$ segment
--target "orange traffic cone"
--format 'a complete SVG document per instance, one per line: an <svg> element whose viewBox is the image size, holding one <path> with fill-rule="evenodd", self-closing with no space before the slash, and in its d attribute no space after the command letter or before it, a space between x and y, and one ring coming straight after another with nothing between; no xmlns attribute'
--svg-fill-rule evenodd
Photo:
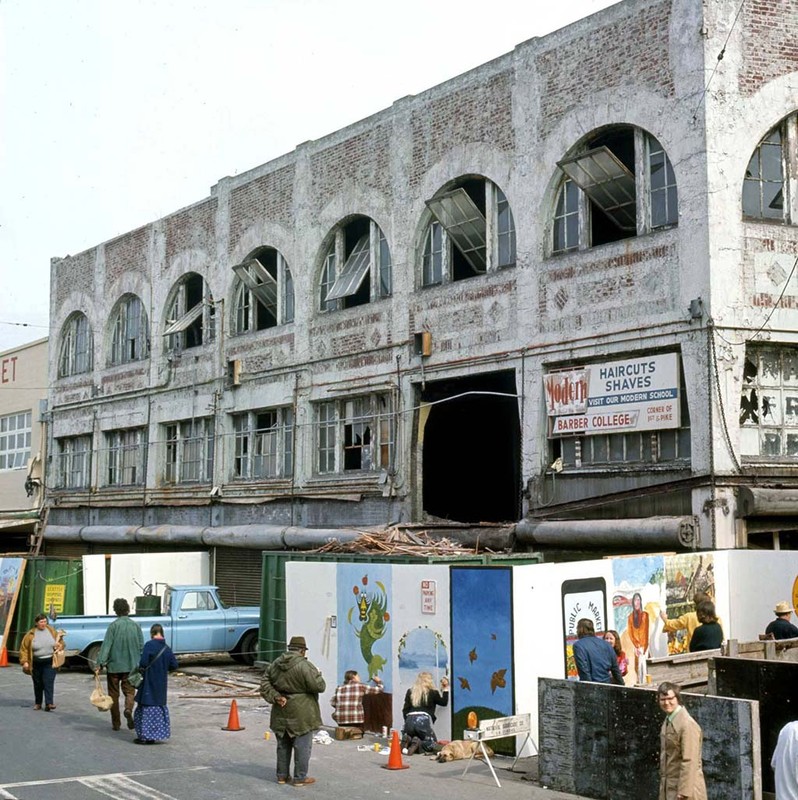
<svg viewBox="0 0 798 800"><path fill-rule="evenodd" d="M6 647L2 647L0 650L0 667L9 667Z"/></svg>
<svg viewBox="0 0 798 800"><path fill-rule="evenodd" d="M394 770L409 769L409 765L403 763L400 741L398 731L394 730L392 738L390 751L387 765L381 765L384 769Z"/></svg>
<svg viewBox="0 0 798 800"><path fill-rule="evenodd" d="M222 728L222 730L229 731L238 731L246 729L240 726L238 717L237 704L235 699L232 699L227 726Z"/></svg>

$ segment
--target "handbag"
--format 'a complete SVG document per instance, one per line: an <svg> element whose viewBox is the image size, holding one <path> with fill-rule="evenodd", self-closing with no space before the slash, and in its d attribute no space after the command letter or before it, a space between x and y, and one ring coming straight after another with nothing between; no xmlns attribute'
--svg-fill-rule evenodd
<svg viewBox="0 0 798 800"><path fill-rule="evenodd" d="M135 688L140 688L144 678L143 672L151 666L163 653L167 647L166 643L163 647L147 666L142 668L135 666L130 672L127 677L128 683Z"/></svg>
<svg viewBox="0 0 798 800"><path fill-rule="evenodd" d="M95 687L90 696L90 701L100 712L109 711L114 702L112 698L104 693L100 681L99 674L95 673Z"/></svg>
<svg viewBox="0 0 798 800"><path fill-rule="evenodd" d="M138 667L134 667L127 676L127 680L130 685L135 688L139 688L143 681L143 675Z"/></svg>

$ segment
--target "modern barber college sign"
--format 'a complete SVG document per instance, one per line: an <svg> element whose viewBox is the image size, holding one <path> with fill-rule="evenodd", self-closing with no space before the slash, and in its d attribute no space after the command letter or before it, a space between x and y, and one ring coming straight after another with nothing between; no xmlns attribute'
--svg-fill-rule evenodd
<svg viewBox="0 0 798 800"><path fill-rule="evenodd" d="M642 358L587 365L581 368L544 375L544 395L551 436L584 435L677 428L680 424L679 379L678 355L673 353Z"/></svg>

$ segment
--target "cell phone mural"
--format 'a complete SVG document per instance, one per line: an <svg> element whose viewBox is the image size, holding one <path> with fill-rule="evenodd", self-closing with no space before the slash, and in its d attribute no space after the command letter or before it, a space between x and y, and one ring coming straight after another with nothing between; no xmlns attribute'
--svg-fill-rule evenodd
<svg viewBox="0 0 798 800"><path fill-rule="evenodd" d="M573 655L573 643L577 640L576 630L578 621L584 617L591 620L597 633L605 631L607 614L606 591L606 583L603 577L594 577L563 581L561 588L563 629L564 633L564 661L565 677L570 680L578 680L578 675Z"/></svg>

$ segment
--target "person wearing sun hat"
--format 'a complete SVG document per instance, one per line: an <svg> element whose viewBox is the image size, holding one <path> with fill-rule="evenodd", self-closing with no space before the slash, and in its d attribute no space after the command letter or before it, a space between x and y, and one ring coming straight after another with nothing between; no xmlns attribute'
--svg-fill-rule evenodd
<svg viewBox="0 0 798 800"><path fill-rule="evenodd" d="M790 622L793 609L791 604L786 601L777 602L774 612L777 618L770 622L766 629L765 634L772 635L774 639L779 640L785 639L798 638L798 628Z"/></svg>
<svg viewBox="0 0 798 800"><path fill-rule="evenodd" d="M295 636L290 639L287 651L272 662L265 671L261 683L260 692L264 699L272 705L270 727L275 734L277 749L276 775L278 784L291 783L290 770L292 753L294 761L293 785L299 787L315 783L315 778L308 777L308 771L313 739L313 732L322 726L319 704L319 694L325 691L326 684L321 671L306 659L307 647L305 637Z"/></svg>

